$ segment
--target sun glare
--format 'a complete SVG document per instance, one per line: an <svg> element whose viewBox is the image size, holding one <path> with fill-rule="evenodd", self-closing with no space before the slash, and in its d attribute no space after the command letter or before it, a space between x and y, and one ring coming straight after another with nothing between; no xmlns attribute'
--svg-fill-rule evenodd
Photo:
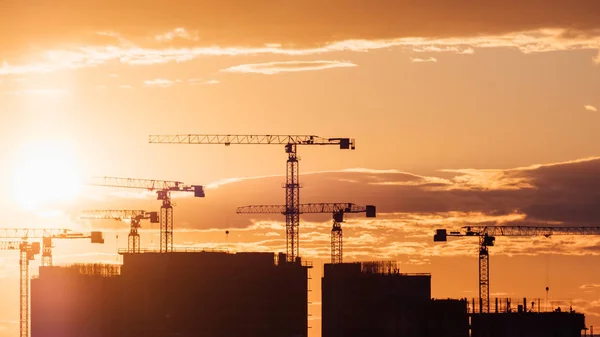
<svg viewBox="0 0 600 337"><path fill-rule="evenodd" d="M72 200L76 197L82 185L76 163L74 151L68 144L61 142L44 141L31 144L25 147L18 153L13 178L14 196L19 206L26 210L34 210L47 204Z"/></svg>

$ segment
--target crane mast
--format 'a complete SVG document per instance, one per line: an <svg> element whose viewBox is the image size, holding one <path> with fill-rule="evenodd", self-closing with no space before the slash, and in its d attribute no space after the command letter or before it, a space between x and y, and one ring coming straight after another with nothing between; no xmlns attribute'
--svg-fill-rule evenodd
<svg viewBox="0 0 600 337"><path fill-rule="evenodd" d="M144 189L150 191L156 191L157 195L157 199L162 201L159 215L160 231L160 253L173 252L173 204L171 200L171 192L193 192L195 197L205 197L204 188L200 185L186 185L182 182L174 181L143 179L112 177L101 177L92 179L94 180L88 184L90 185L97 186L127 188Z"/></svg>
<svg viewBox="0 0 600 337"><path fill-rule="evenodd" d="M299 242L300 194L299 171L299 159L297 156L297 146L302 145L337 145L341 149L355 149L355 143L354 139L346 138L325 138L312 135L230 135L208 134L189 134L185 135L149 135L149 143L154 144L219 144L228 146L233 144L250 145L284 145L288 158L286 164L286 180L285 184L286 194L285 214L286 220L286 258L288 262L295 262L299 257Z"/></svg>
<svg viewBox="0 0 600 337"><path fill-rule="evenodd" d="M311 203L307 204L300 204L298 209L300 214L307 213L333 213L333 224L331 232L331 264L338 264L343 262L343 238L341 224L344 220L344 213L366 213L367 217L376 217L376 209L374 205L360 206L351 203ZM241 214L276 214L274 213L286 214L286 205L252 205L248 206L237 207L236 213Z"/></svg>
<svg viewBox="0 0 600 337"><path fill-rule="evenodd" d="M104 243L102 232L80 233L71 231L67 229L20 228L2 228L0 231L0 239L21 239L18 241L0 241L0 250L19 250L20 278L20 337L29 337L29 261L33 260L35 256L40 253L40 242L29 242L30 239L42 239L43 244L42 259L42 266L52 266L52 239L75 239L90 238L92 243Z"/></svg>
<svg viewBox="0 0 600 337"><path fill-rule="evenodd" d="M40 249L39 242L30 243L30 242L24 240L20 245L19 250L20 257L19 261L20 267L20 337L29 337L29 261L34 259L35 255L39 253Z"/></svg>
<svg viewBox="0 0 600 337"><path fill-rule="evenodd" d="M489 226L481 225L479 226L468 226L462 227L458 230L448 232L446 229L437 229L434 238L434 242L446 242L448 236L457 237L478 237L479 241L479 280L480 312L484 312L488 313L490 311L489 294L490 290L489 269L489 252L488 247L494 246L495 242L495 236L509 236L513 237L532 236L539 236L550 237L556 235L600 235L600 226L525 226L521 225L509 226Z"/></svg>
<svg viewBox="0 0 600 337"><path fill-rule="evenodd" d="M141 226L141 220L150 220L151 223L159 223L159 217L157 212L149 212L142 210L88 210L81 213L80 218L85 219L98 219L127 220L131 220L130 231L128 237L128 244L127 253L139 253L141 245L138 230Z"/></svg>

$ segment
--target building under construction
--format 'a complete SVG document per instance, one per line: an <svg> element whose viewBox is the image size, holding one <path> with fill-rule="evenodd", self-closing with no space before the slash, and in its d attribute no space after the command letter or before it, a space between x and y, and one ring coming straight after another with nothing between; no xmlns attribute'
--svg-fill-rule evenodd
<svg viewBox="0 0 600 337"><path fill-rule="evenodd" d="M325 264L322 282L322 337L340 337L344 336L363 337L371 336L384 337L519 337L579 337L585 328L584 315L570 310L562 311L558 308L550 312L540 312L539 304L535 313L532 305L528 311L526 300L513 311L510 301L496 301L495 313L480 313L475 306L476 301L459 300L453 299L439 300L431 299L431 276L427 274L401 274L393 261L376 262Z"/></svg>
<svg viewBox="0 0 600 337"><path fill-rule="evenodd" d="M521 304L517 304L515 309L513 306L514 301L510 299L495 299L492 313L481 312L476 305L476 301L472 299L472 304L469 310L470 312L472 337L517 337L521 336L534 337L552 337L556 336L567 337L580 337L585 329L585 318L583 314L575 312L570 308L564 312L560 307L552 308L541 308L539 299L530 303L524 298Z"/></svg>
<svg viewBox="0 0 600 337"><path fill-rule="evenodd" d="M423 337L443 336L448 337L469 337L469 325L466 300L431 300L431 274L403 274L399 272L395 262L386 261L384 262L374 262L325 264L322 282L322 337L351 336L355 337L388 336Z"/></svg>
<svg viewBox="0 0 600 337"><path fill-rule="evenodd" d="M292 263L286 261L285 254L261 253L187 252L166 253L146 252L135 254L123 253L123 265L76 265L65 267L41 267L39 277L31 281L31 337L126 337L137 336L152 337L177 336L184 337L199 336L232 337L307 336L308 292L308 267L299 261Z"/></svg>
<svg viewBox="0 0 600 337"><path fill-rule="evenodd" d="M478 314L473 314L471 318L472 332L471 337L519 337L523 336L532 337L552 337L556 336L565 337L578 337L582 336L582 332L585 328L584 315L580 313L570 312L558 312L522 312Z"/></svg>

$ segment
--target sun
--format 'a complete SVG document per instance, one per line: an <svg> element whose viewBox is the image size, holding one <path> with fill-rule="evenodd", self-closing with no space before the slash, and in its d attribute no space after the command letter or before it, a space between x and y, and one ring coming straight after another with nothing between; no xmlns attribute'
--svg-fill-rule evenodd
<svg viewBox="0 0 600 337"><path fill-rule="evenodd" d="M73 200L77 197L82 185L80 175L77 166L75 151L68 143L53 141L41 141L26 145L18 152L13 177L13 187L15 200L23 210L35 210L46 205Z"/></svg>

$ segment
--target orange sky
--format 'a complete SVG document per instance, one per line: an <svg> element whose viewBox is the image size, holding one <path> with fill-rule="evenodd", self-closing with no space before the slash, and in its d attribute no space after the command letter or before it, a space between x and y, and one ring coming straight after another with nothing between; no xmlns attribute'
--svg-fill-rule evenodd
<svg viewBox="0 0 600 337"><path fill-rule="evenodd" d="M230 229L229 249L280 251L284 245L283 217L245 217L234 214L236 205L284 203L283 176L269 177L284 174L286 154L281 146L184 146L147 144L148 135L184 133L299 134L357 138L356 151L306 147L299 150L302 175L302 202L351 202L378 205L379 218L372 222L350 215L345 226L346 260L397 259L405 272L432 272L434 297L473 297L477 291L476 241L455 239L444 245L431 243L433 229L481 222L504 223L523 221L541 223L598 224L600 158L598 153L600 110L600 2L592 0L570 1L397 1L309 0L303 2L187 0L142 2L20 1L0 1L0 190L0 208L7 227L47 227L108 228L106 246L91 246L85 243L56 243L56 262L104 260L115 263L115 229L119 229L119 245L124 248L127 224L112 222L82 222L77 215L80 210L94 208L157 209L153 194L79 186L80 179L100 175L173 180L208 185L205 200L179 199L175 212L176 228L189 230L175 233L176 244L224 248L224 229ZM545 297L544 288L549 284L552 298L570 301L587 313L588 325L600 324L600 273L596 268L600 238L589 237L549 239L499 239L491 252L491 292L500 296ZM301 254L318 263L313 273L312 337L320 336L319 287L320 263L329 257L329 216L303 217ZM16 336L18 313L18 264L15 252L1 252L0 296L6 299L0 309L0 337ZM157 244L156 234L142 233L144 245ZM242 177L267 177L238 181L216 186L216 182Z"/></svg>

